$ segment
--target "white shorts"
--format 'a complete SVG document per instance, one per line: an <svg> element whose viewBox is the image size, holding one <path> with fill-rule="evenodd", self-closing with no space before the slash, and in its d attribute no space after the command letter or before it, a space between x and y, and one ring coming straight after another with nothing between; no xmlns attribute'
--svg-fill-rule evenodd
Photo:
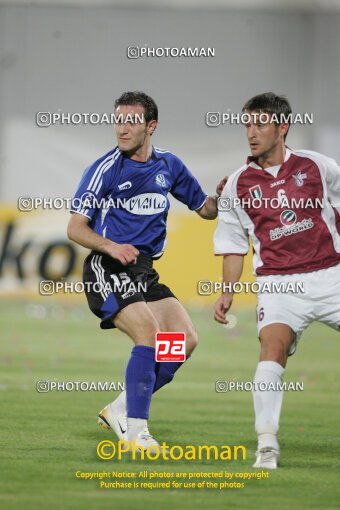
<svg viewBox="0 0 340 510"><path fill-rule="evenodd" d="M286 288L290 281L296 288L301 282L304 292L258 292L257 316L258 334L264 326L275 323L284 323L290 326L295 333L296 339L289 352L290 355L294 353L299 339L303 331L314 321L318 321L340 331L340 264L329 268L313 272L288 275L281 275L259 276L257 280L262 288L264 283L272 287L275 282L276 288L282 282Z"/></svg>

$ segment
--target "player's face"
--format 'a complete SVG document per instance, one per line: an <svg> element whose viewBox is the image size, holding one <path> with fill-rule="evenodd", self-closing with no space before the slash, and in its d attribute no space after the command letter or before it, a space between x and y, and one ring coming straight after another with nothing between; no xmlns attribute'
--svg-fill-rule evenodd
<svg viewBox="0 0 340 510"><path fill-rule="evenodd" d="M124 152L133 153L135 152L145 145L148 136L152 133L156 126L156 121L151 121L146 124L144 116L144 107L138 104L136 105L122 105L118 106L115 112L116 118L121 121L115 124L115 130L119 149ZM138 121L138 117L143 118L143 122Z"/></svg>
<svg viewBox="0 0 340 510"><path fill-rule="evenodd" d="M279 144L284 142L283 133L280 125L270 121L266 122L260 121L263 117L252 112L245 112L251 114L249 122L245 124L249 146L252 156L258 158L263 158L269 156Z"/></svg>

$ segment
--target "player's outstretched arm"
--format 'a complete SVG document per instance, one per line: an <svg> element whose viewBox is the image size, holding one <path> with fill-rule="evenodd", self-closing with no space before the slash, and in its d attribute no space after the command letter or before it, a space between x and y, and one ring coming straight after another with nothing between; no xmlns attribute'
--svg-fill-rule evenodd
<svg viewBox="0 0 340 510"><path fill-rule="evenodd" d="M239 281L242 274L243 269L244 257L237 255L227 255L223 257L223 283L225 284L225 288L220 297L215 304L214 309L214 319L218 322L223 324L227 324L229 322L225 319L225 315L230 308L232 304L233 298L233 292L228 290L228 286L231 287L235 282Z"/></svg>
<svg viewBox="0 0 340 510"><path fill-rule="evenodd" d="M205 203L201 209L197 211L196 211L202 218L207 219L215 219L217 216L218 211L217 208L217 202L218 198L222 193L224 187L228 180L228 176L222 179L217 186L216 189L217 196L211 197L212 196L207 197L207 199Z"/></svg>
<svg viewBox="0 0 340 510"><path fill-rule="evenodd" d="M200 209L196 211L198 215L204 219L212 220L216 218L217 216L217 197L208 196L204 204Z"/></svg>
<svg viewBox="0 0 340 510"><path fill-rule="evenodd" d="M103 252L120 261L124 265L134 262L139 253L139 252L134 246L127 244L119 244L101 236L93 231L88 225L89 219L81 214L73 213L68 223L67 234L69 239L84 247L89 249Z"/></svg>

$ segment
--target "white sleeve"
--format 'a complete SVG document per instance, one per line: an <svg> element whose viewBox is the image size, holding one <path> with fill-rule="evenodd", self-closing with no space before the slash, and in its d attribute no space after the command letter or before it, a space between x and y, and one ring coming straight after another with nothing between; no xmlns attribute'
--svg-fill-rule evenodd
<svg viewBox="0 0 340 510"><path fill-rule="evenodd" d="M233 195L231 192L231 184L232 178L229 179L222 193L218 215L218 222L214 237L214 249L215 255L225 255L229 254L246 255L249 249L249 240L247 232L243 227L236 210L233 206ZM227 201L231 207L224 208L224 199Z"/></svg>
<svg viewBox="0 0 340 510"><path fill-rule="evenodd" d="M306 156L312 160L318 167L322 176L322 179L326 189L326 194L332 206L340 211L340 169L338 165L335 160L323 154L314 151L304 150L299 150L294 152L299 155Z"/></svg>
<svg viewBox="0 0 340 510"><path fill-rule="evenodd" d="M327 191L330 201L331 205L336 208L340 211L340 169L335 160L327 157L326 178Z"/></svg>

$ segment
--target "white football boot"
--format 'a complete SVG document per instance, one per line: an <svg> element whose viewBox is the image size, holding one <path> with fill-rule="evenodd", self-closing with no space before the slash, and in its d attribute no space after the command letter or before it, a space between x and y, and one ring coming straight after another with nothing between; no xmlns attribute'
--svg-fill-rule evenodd
<svg viewBox="0 0 340 510"><path fill-rule="evenodd" d="M280 451L272 447L263 447L256 452L256 460L253 466L254 468L275 469L279 466L280 458Z"/></svg>
<svg viewBox="0 0 340 510"><path fill-rule="evenodd" d="M126 393L127 392L123 391L116 400L115 400L102 409L99 413L97 423L101 426L106 429L112 429L116 434L119 440L128 441L127 430L127 422L126 399Z"/></svg>
<svg viewBox="0 0 340 510"><path fill-rule="evenodd" d="M160 446L160 445L150 433L148 429L148 424L146 419L132 418L127 418L128 430L128 440L130 443L130 452L135 445L135 447L139 447L136 452L141 453L141 449L145 452L149 448L148 452L151 454L158 452L160 452L160 454L169 453L168 448L164 448ZM132 441L135 441L134 446L132 444Z"/></svg>
<svg viewBox="0 0 340 510"><path fill-rule="evenodd" d="M141 448L145 451L150 447L149 451L151 454L157 452L157 451L162 452L161 446L159 444L150 433L147 427L139 433L135 438L136 446Z"/></svg>

